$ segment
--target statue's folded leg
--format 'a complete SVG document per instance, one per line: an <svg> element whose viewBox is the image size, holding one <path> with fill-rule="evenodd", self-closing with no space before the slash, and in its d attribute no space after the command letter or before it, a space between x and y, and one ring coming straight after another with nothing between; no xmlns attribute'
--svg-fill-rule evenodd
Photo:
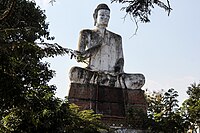
<svg viewBox="0 0 200 133"><path fill-rule="evenodd" d="M79 84L89 83L93 75L93 71L92 73L91 71L84 68L78 67L73 67L70 69L69 76L71 83L81 83Z"/></svg>
<svg viewBox="0 0 200 133"><path fill-rule="evenodd" d="M131 74L123 73L117 76L111 75L112 74L107 74L103 72L92 71L84 68L78 67L72 67L69 74L70 79L71 83L75 83L86 84L90 83L91 84L95 84L113 87L125 88L132 89L141 89L145 82L145 78L143 74Z"/></svg>
<svg viewBox="0 0 200 133"><path fill-rule="evenodd" d="M131 74L123 73L119 81L120 82L120 86L123 88L134 89L141 89L142 87L145 83L145 78L143 74Z"/></svg>
<svg viewBox="0 0 200 133"><path fill-rule="evenodd" d="M91 84L96 84L100 85L109 86L115 87L115 82L117 81L117 77L110 74L107 74L103 72L92 71L88 69L77 67L72 67L70 70L69 75L71 83L75 83L86 84L90 83Z"/></svg>

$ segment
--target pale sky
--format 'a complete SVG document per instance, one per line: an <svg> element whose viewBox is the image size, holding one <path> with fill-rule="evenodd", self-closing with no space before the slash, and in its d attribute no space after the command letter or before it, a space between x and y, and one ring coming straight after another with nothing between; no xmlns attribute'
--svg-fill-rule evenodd
<svg viewBox="0 0 200 133"><path fill-rule="evenodd" d="M56 0L53 6L47 2L51 0L34 0L40 5L42 9L46 10L45 14L47 15L47 21L50 25L49 29L52 36L56 38L52 43L57 43L66 48L77 49L77 43L80 30L87 28L91 29L94 28L92 15L96 6L101 3L105 3L111 8L111 17L108 28L109 30L121 35L123 39L123 44L125 63L125 73L141 73L145 75L146 79L146 83L142 89L147 89L154 91L163 89L167 91L168 89L173 88L179 92L179 101L181 102L187 98L186 90L189 85L195 82L199 84L200 78L200 63L199 59L200 55L200 24L200 0L195 0L191 1L187 0L171 0L171 6L173 9L169 17L166 12L162 9L155 7L152 12L152 15L150 16L151 22L146 24L140 23L137 35L132 37L136 27L128 15L125 21L122 19L126 13L119 9L124 5L116 3L110 3L110 0ZM66 56L47 59L47 61L51 63L51 68L56 70L56 78L55 76L49 84L55 84L57 87L57 91L56 95L61 98L63 98L68 95L69 87L70 84L68 74L71 67L76 66L81 66L75 60L71 60L69 56Z"/></svg>

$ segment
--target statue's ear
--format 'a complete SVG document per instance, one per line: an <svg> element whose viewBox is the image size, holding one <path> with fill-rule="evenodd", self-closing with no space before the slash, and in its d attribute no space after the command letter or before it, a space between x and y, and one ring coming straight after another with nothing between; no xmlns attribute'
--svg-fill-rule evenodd
<svg viewBox="0 0 200 133"><path fill-rule="evenodd" d="M97 20L97 14L95 13L93 13L94 25L95 27Z"/></svg>
<svg viewBox="0 0 200 133"><path fill-rule="evenodd" d="M96 26L96 22L97 23L95 19L94 21L94 26Z"/></svg>

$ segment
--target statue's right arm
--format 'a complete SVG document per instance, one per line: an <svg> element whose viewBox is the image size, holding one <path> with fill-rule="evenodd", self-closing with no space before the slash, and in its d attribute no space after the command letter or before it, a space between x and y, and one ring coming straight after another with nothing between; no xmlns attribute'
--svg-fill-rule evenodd
<svg viewBox="0 0 200 133"><path fill-rule="evenodd" d="M86 37L87 39L86 34L83 29L82 31L80 31L78 45L78 50L80 53L84 53L86 48L86 44L87 46L86 41Z"/></svg>
<svg viewBox="0 0 200 133"><path fill-rule="evenodd" d="M87 52L88 42L89 42L88 38L89 34L88 35L88 30L82 30L81 32L80 30L78 45L78 51L77 51L79 55L79 57L81 60L85 60L90 57L90 53Z"/></svg>

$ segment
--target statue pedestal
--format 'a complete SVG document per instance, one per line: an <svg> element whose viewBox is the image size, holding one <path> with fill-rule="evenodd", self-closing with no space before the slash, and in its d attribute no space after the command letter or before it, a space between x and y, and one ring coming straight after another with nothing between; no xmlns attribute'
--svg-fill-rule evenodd
<svg viewBox="0 0 200 133"><path fill-rule="evenodd" d="M145 114L147 109L147 104L144 95L144 91L140 89L127 89L112 87L96 85L97 84L87 84L71 83L68 99L69 99L69 103L73 103L79 106L80 106L80 108L84 110L87 109L91 109L95 111L95 113L102 114L103 114L103 118L102 119L103 123L104 123L109 126L114 126L127 127L127 112L130 108L137 109L144 111Z"/></svg>
<svg viewBox="0 0 200 133"><path fill-rule="evenodd" d="M125 129L121 128L123 129L117 129L113 132L116 133L150 133L146 130L139 130L129 129Z"/></svg>

